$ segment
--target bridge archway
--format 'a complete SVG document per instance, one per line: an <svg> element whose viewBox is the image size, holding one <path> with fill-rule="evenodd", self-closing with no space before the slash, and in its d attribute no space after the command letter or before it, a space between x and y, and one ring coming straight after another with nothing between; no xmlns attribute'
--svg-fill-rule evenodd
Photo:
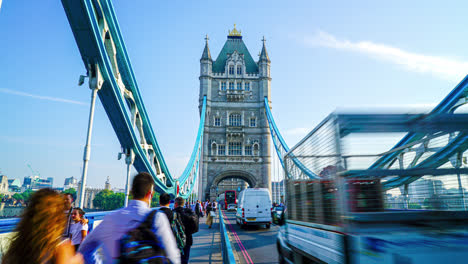
<svg viewBox="0 0 468 264"><path fill-rule="evenodd" d="M227 170L229 171L224 171L213 177L211 183L207 185L211 187L207 190L206 197L209 197L211 201L212 200L217 198L217 188L220 183L225 180L233 178L240 179L246 182L249 186L250 187L256 187L257 183L257 180L255 176L248 172L239 170Z"/></svg>

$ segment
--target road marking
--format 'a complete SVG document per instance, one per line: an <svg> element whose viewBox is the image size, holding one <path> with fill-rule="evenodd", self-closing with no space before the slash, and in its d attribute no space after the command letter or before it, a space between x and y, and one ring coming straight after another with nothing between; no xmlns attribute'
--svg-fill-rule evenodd
<svg viewBox="0 0 468 264"><path fill-rule="evenodd" d="M227 221L230 231L234 236L239 247L240 248L245 260L248 264L253 264L253 262L250 257L250 256L245 248L237 234L233 228L230 222L226 217L223 211L222 212L223 216L226 221Z"/></svg>

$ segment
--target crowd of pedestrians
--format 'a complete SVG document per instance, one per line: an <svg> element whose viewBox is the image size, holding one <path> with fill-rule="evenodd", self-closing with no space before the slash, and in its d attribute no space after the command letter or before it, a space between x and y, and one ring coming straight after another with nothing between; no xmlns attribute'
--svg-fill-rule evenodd
<svg viewBox="0 0 468 264"><path fill-rule="evenodd" d="M50 188L42 189L33 194L15 230L15 234L7 251L3 254L2 263L8 264L19 263L57 264L68 263L72 264L91 263L147 263L188 263L190 258L190 250L193 243L193 234L199 231L199 217L207 216L207 224L211 229L216 209L216 202L207 201L203 203L199 200L190 203L181 197L171 200L170 194L164 193L160 195L160 208L153 211L150 206L154 190L154 181L149 173L138 173L133 180L131 190L133 200L129 201L128 206L107 214L99 225L88 233L88 221L85 216L85 212L80 207L73 207L73 196L69 194L60 194Z"/></svg>

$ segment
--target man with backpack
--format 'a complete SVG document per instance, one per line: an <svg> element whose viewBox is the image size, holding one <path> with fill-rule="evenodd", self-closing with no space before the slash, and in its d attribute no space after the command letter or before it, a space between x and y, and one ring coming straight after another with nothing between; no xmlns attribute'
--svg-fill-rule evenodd
<svg viewBox="0 0 468 264"><path fill-rule="evenodd" d="M149 209L153 194L154 180L150 174L143 172L135 176L132 183L131 193L134 199L129 202L127 207L117 210L105 216L102 222L88 235L79 248L79 252L83 254L86 263L97 263L96 250L101 246L103 258L102 263L107 264L115 263L119 260L122 263L138 263L145 260L149 263L180 263L180 253L178 249L167 218L164 213ZM139 242L149 242L144 245Z"/></svg>
<svg viewBox="0 0 468 264"><path fill-rule="evenodd" d="M198 218L203 217L203 210L201 204L199 200L197 200L195 206L194 210L196 215L197 215Z"/></svg>
<svg viewBox="0 0 468 264"><path fill-rule="evenodd" d="M170 197L168 193L164 193L160 195L159 201L160 205L159 211L165 213L169 221L171 228L173 234L175 238L177 246L181 252L181 257L184 253L184 249L187 241L185 233L185 227L182 221L182 216L174 211L170 209L169 205L170 203Z"/></svg>
<svg viewBox="0 0 468 264"><path fill-rule="evenodd" d="M183 254L181 256L181 264L187 264L189 260L190 254L190 247L192 246L193 242L192 234L198 232L198 218L193 211L189 208L184 208L185 200L181 197L176 197L174 205L174 212L181 216L185 231L186 240L186 244L183 250Z"/></svg>

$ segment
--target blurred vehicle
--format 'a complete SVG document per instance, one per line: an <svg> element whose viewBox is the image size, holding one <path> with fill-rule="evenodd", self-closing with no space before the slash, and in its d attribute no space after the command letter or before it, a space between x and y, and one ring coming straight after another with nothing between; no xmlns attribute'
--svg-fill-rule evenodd
<svg viewBox="0 0 468 264"><path fill-rule="evenodd" d="M468 214L465 190L467 186L468 168L457 168L463 161L461 154L452 158L453 149L464 152L468 149L468 135L462 146L457 140L448 140L453 130L465 136L467 116L452 117L453 122L444 116L422 121L419 115L358 115L346 115L332 114L288 152L284 156L285 172L285 194L286 208L283 213L285 220L281 225L276 242L280 263L375 264L411 264L468 263ZM413 142L401 140L402 133L410 132L419 135L418 140ZM422 148L430 145L437 148L438 154L434 151ZM421 148L420 154L409 153L416 148ZM387 150L394 144L399 143L395 149Z"/></svg>
<svg viewBox="0 0 468 264"><path fill-rule="evenodd" d="M277 206L273 208L272 213L272 219L273 223L280 224L283 218L284 207L282 206Z"/></svg>
<svg viewBox="0 0 468 264"><path fill-rule="evenodd" d="M234 204L230 204L227 206L227 210L230 211L235 211L236 209L236 205Z"/></svg>

